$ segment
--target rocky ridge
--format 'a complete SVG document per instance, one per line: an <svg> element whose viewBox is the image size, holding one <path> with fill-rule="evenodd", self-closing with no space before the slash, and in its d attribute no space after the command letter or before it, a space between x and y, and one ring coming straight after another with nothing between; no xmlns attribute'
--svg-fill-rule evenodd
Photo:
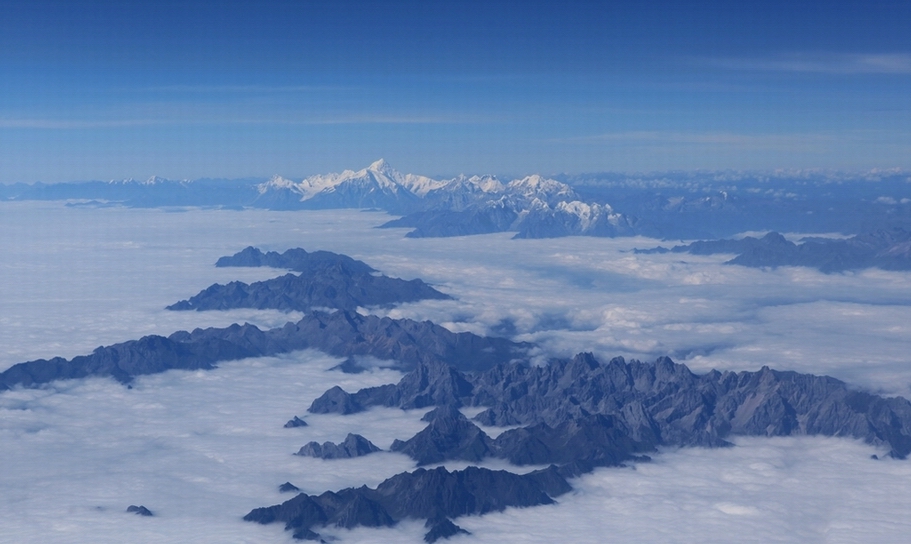
<svg viewBox="0 0 911 544"><path fill-rule="evenodd" d="M263 254L258 248L249 247L234 255L219 259L215 266L268 266L290 269L301 272L249 284L235 281L225 285L214 284L189 299L167 306L168 310L224 310L238 308L273 309L288 311L306 311L316 308L329 308L356 311L357 307L378 306L390 306L399 303L432 299L445 300L451 297L434 289L419 279L408 281L376 274L375 270L364 263L343 255L322 251L309 253L299 248L288 250L282 254L271 252Z"/></svg>
<svg viewBox="0 0 911 544"><path fill-rule="evenodd" d="M341 310L332 313L314 312L305 315L300 321L269 330L262 330L250 324L176 332L167 337L152 335L135 340L98 348L91 355L79 356L69 360L60 357L18 363L0 374L0 391L16 387L33 387L56 380L91 377L111 377L123 383L129 383L137 376L162 372L172 369L209 370L218 362L273 355L306 349L317 349L332 355L343 357L366 355L393 361L402 369L411 369L421 362L434 362L452 365L467 371L480 370L522 356L530 346L495 337L483 337L466 332L454 333L431 322L366 316Z"/></svg>
<svg viewBox="0 0 911 544"><path fill-rule="evenodd" d="M854 236L846 239L808 238L798 244L787 240L778 232L771 232L760 238L748 236L741 239L699 241L686 245L678 245L670 249L659 247L647 250L634 250L638 253L688 253L696 255L705 255L730 253L738 255L725 263L753 267L803 266L815 268L825 273L831 273L875 267L887 270L911 270L911 231L899 228L894 228Z"/></svg>
<svg viewBox="0 0 911 544"><path fill-rule="evenodd" d="M467 515L480 515L504 510L509 507L525 507L554 503L554 498L572 490L565 478L553 467L521 475L475 467L450 472L442 466L431 470L421 469L396 475L382 482L375 488L347 488L336 492L328 491L320 495L301 494L281 504L252 510L243 520L265 524L283 521L287 530L292 530L296 539L319 540L321 536L312 529L330 526L349 528L360 526L373 527L391 526L403 519L426 519L429 530L425 538L429 542L457 534L460 528L448 520Z"/></svg>
<svg viewBox="0 0 911 544"><path fill-rule="evenodd" d="M303 446L295 455L313 457L323 459L338 459L359 457L380 451L382 450L361 435L349 433L344 441L338 444L331 442L324 442L323 444L313 441Z"/></svg>
<svg viewBox="0 0 911 544"><path fill-rule="evenodd" d="M849 436L889 449L892 457L905 458L911 451L911 403L901 397L886 398L854 390L835 378L765 368L756 372L710 372L701 376L663 356L652 364L615 358L604 364L586 352L572 358L537 367L521 361L504 364L469 375L437 363L421 364L397 384L365 389L352 394L335 387L313 402L309 410L313 413L348 413L377 405L410 408L433 406L451 407L430 418L430 426L409 441L392 446L422 462L445 458L462 458L466 455L504 457L516 463L615 463L661 446L728 446L728 438L739 435L768 436L810 435ZM505 432L493 441L451 411L461 405L486 408L473 418L481 425L525 427ZM428 446L442 443L431 436L446 436L449 447L444 454ZM601 460L591 458L605 447L615 452ZM555 448L549 445L576 441L580 444L571 448ZM611 431L602 437L591 433ZM587 449L586 442L598 445ZM471 448L461 446L466 439Z"/></svg>

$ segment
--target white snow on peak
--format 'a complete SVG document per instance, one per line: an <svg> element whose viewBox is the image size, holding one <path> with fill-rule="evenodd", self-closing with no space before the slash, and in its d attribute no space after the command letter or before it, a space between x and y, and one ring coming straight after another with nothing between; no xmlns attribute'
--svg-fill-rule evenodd
<svg viewBox="0 0 911 544"><path fill-rule="evenodd" d="M130 178L119 180L111 180L107 183L114 185L120 184L125 185L152 185L171 182L173 180L154 175L144 180L138 180L134 178ZM189 180L184 179L183 182L187 182Z"/></svg>
<svg viewBox="0 0 911 544"><path fill-rule="evenodd" d="M160 182L165 181L164 179L154 175L147 178L144 182L140 182L144 185L155 185L155 184Z"/></svg>
<svg viewBox="0 0 911 544"><path fill-rule="evenodd" d="M415 194L421 197L426 196L430 191L442 188L447 185L450 181L443 181L435 180L431 178L423 176L411 174L407 174L402 177L400 182L402 185Z"/></svg>
<svg viewBox="0 0 911 544"><path fill-rule="evenodd" d="M371 170L377 172L394 171L384 159L380 157L380 159L374 162L367 167L367 170Z"/></svg>
<svg viewBox="0 0 911 544"><path fill-rule="evenodd" d="M491 175L466 177L464 174L448 182L447 187L451 190L469 190L474 192L491 193L502 193L506 190L504 184L497 178Z"/></svg>
<svg viewBox="0 0 911 544"><path fill-rule="evenodd" d="M565 184L536 174L509 182L506 188L507 191L529 198L541 198L550 202L565 200L575 200L576 196L572 188Z"/></svg>
<svg viewBox="0 0 911 544"><path fill-rule="evenodd" d="M274 175L268 181L258 185L257 189L260 194L266 193L267 191L272 190L286 189L294 191L297 189L297 184L294 182L279 175Z"/></svg>
<svg viewBox="0 0 911 544"><path fill-rule="evenodd" d="M496 176L461 175L451 179L439 180L415 174L403 174L392 167L386 160L381 158L363 169L311 176L298 183L276 176L258 187L261 194L271 191L288 191L298 194L302 202L322 194L327 195L331 193L342 194L347 198L357 194L382 194L435 199L460 209L491 198L505 197L517 208L551 208L561 202L578 201L578 197L567 184L535 174L503 184Z"/></svg>
<svg viewBox="0 0 911 544"><path fill-rule="evenodd" d="M610 225L618 226L623 216L614 212L613 208L609 204L588 203L576 200L574 201L565 201L558 203L555 207L555 212L567 214L573 216L579 221L579 227L580 233L584 233L596 225L600 221L607 221Z"/></svg>

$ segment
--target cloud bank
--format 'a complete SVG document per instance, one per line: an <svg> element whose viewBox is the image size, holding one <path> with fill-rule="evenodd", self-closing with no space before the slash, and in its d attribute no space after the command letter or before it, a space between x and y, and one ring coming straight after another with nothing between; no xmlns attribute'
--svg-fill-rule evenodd
<svg viewBox="0 0 911 544"><path fill-rule="evenodd" d="M801 268L762 270L723 265L729 256L634 255L630 248L655 246L656 240L569 238L554 240L510 240L508 234L440 239L405 239L400 230L372 228L388 219L386 214L350 211L300 212L67 208L55 203L2 203L0 251L0 359L3 367L32 358L84 354L101 345L153 334L246 321L271 327L298 316L272 312L167 312L163 307L216 282L262 280L282 273L268 269L214 268L215 260L252 244L266 250L325 249L355 256L391 276L423 279L458 299L405 305L384 312L389 315L434 320L454 330L501 334L540 343L540 359L583 351L648 359L668 354L699 372L712 368L755 370L762 366L831 375L876 392L910 395L911 274L873 270L827 275ZM41 389L0 394L1 506L5 513L0 529L14 541L119 542L126 533L146 542L199 541L291 542L281 528L244 523L239 518L252 508L282 501L276 486L287 480L309 493L378 482L413 466L411 459L391 453L333 462L290 455L308 441L341 441L348 432L361 433L382 448L423 428L419 413L380 409L345 417L305 415L308 403L334 384L349 390L398 381L399 373L378 367L357 376L327 370L340 361L314 352L234 362L208 372L173 372L139 378L131 391L106 379L63 382ZM729 540L799 542L899 541L908 533L905 514L911 504L911 464L870 458L878 450L846 439L739 439L735 448L719 450L685 449L659 454L652 463L625 469L602 469L575 482L576 492L552 506L458 520L474 534L463 542L586 541L608 533L623 541L720 542ZM405 523L393 529L336 531L335 535L347 542L420 542L423 526ZM129 504L144 504L157 515L146 519L123 513ZM310 426L298 430L281 428L294 415L305 416Z"/></svg>

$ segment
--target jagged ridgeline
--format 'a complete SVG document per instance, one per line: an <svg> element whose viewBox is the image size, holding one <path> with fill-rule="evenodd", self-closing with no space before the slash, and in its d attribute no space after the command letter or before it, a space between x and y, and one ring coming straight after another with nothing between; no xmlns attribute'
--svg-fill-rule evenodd
<svg viewBox="0 0 911 544"><path fill-rule="evenodd" d="M650 364L618 357L604 364L587 352L570 359L552 361L543 367L515 361L470 375L438 363L421 364L397 384L364 389L350 395L336 386L311 403L310 413L353 413L375 406L410 408L442 407L427 416L428 427L410 440L393 444L393 449L407 453L422 464L452 459L478 460L486 456L507 458L515 464L586 463L596 466L615 463L661 446L729 446L728 438L739 435L762 436L816 435L853 437L888 449L892 457L905 458L911 451L911 403L902 397L886 398L854 390L835 378L764 368L756 372L710 372L699 376L665 356ZM460 406L485 407L473 419L482 425L526 427L504 432L495 441L453 409Z"/></svg>
<svg viewBox="0 0 911 544"><path fill-rule="evenodd" d="M555 467L520 475L505 471L474 467L450 472L442 466L431 470L421 469L396 475L382 482L375 488L347 488L336 492L328 491L319 495L301 494L279 505L255 509L245 516L244 520L265 524L283 521L287 530L293 530L295 539L320 540L320 536L312 529L329 526L346 528L391 526L403 519L425 519L428 530L424 541L431 542L464 532L449 519L467 515L479 515L503 510L508 507L527 507L554 503L553 499L571 490L571 486Z"/></svg>
<svg viewBox="0 0 911 544"><path fill-rule="evenodd" d="M176 332L167 337L151 335L140 339L98 348L91 355L79 356L69 360L59 357L16 364L0 374L0 390L18 386L31 387L61 379L73 379L93 376L114 378L126 384L137 376L162 372L172 369L212 369L216 363L252 357L270 356L305 349L316 349L339 357L370 356L395 362L401 369L408 370L423 362L436 362L454 366L467 371L485 369L524 355L532 345L494 337L483 337L468 332L454 333L431 322L366 316L341 310L331 313L313 312L304 316L300 321L269 330L262 330L250 324Z"/></svg>
<svg viewBox="0 0 911 544"><path fill-rule="evenodd" d="M354 311L359 307L384 306L430 299L446 300L452 297L438 291L419 279L407 281L382 275L365 263L347 256L325 251L308 252L300 248L290 249L280 254L276 252L264 253L255 247L248 247L232 256L219 258L216 267L269 267L293 270L300 274L288 274L269 280L251 283L232 282L225 285L214 284L191 298L168 306L168 310L223 310L240 308L273 309L288 311L307 311L314 308L331 308Z"/></svg>
<svg viewBox="0 0 911 544"><path fill-rule="evenodd" d="M281 504L253 510L243 519L261 523L282 522L299 539L321 539L316 531L323 527L388 526L406 518L427 519L427 543L462 531L450 519L502 510L512 506L526 507L547 504L571 489L570 480L595 468L649 459L641 454L656 451L659 446L728 446L733 435L767 436L816 435L852 437L889 449L892 457L905 458L911 451L911 403L902 398L886 398L855 391L835 378L764 369L757 372L710 372L701 376L663 356L652 364L615 358L604 364L587 352L570 359L554 360L544 367L513 361L482 372L466 374L440 363L422 363L397 384L364 389L352 395L335 386L313 402L309 412L350 414L376 406L415 408L435 407L422 417L429 425L410 439L394 441L390 450L404 453L421 465L455 461L480 462L487 458L505 459L515 465L550 465L545 469L522 475L476 467L451 472L442 467L398 474L372 489L365 486L315 495L301 494ZM473 420L485 426L520 426L492 438L459 411L462 406L485 407ZM314 442L303 453L314 455ZM329 443L332 454L338 447Z"/></svg>

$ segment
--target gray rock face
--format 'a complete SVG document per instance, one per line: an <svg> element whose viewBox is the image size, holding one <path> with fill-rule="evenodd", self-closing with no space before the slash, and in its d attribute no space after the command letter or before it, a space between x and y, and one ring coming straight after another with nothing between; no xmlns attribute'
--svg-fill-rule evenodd
<svg viewBox="0 0 911 544"><path fill-rule="evenodd" d="M508 507L523 507L554 503L553 498L572 490L565 479L553 468L522 475L474 467L452 472L440 467L432 470L421 469L396 475L382 482L374 489L365 487L344 489L337 492L328 491L318 496L301 494L279 505L255 509L245 516L243 520L261 523L284 522L287 530L293 530L295 538L319 538L311 529L333 525L349 528L357 526L390 526L405 518L432 520L428 538L433 537L435 527L447 519L467 515L477 515L504 510ZM446 532L449 527L441 527L438 533Z"/></svg>
<svg viewBox="0 0 911 544"><path fill-rule="evenodd" d="M328 441L322 444L315 442L311 442L302 447L295 455L314 457L324 459L338 459L359 457L382 450L361 435L349 433L346 438L342 443L336 444Z"/></svg>
<svg viewBox="0 0 911 544"><path fill-rule="evenodd" d="M344 255L326 251L320 251L308 252L301 248L291 248L280 254L273 251L264 253L256 247L249 246L235 255L218 258L215 267L269 267L286 269L309 274L315 274L335 268L340 268L355 274L369 274L377 271L363 262Z"/></svg>
<svg viewBox="0 0 911 544"><path fill-rule="evenodd" d="M447 460L460 460L477 462L491 455L493 442L488 435L462 415L455 407L449 405L434 410L428 414L430 423L426 428L407 441L395 440L390 449L408 455L417 461L419 466L437 463Z"/></svg>
<svg viewBox="0 0 911 544"><path fill-rule="evenodd" d="M447 519L435 521L428 520L426 527L431 528L424 537L424 541L431 544L441 539L447 539L458 534L472 534Z"/></svg>
<svg viewBox="0 0 911 544"><path fill-rule="evenodd" d="M313 308L334 308L354 312L358 307L377 306L389 306L399 303L433 299L442 300L451 298L418 279L408 281L375 274L375 270L364 263L346 256L322 251L308 253L302 249L291 249L282 254L271 252L264 254L255 248L249 247L233 256L220 258L215 266L261 266L265 265L290 268L301 272L254 283L232 282L225 285L214 284L191 298L168 306L168 310L222 310L240 308L273 309L288 311L307 311Z"/></svg>
<svg viewBox="0 0 911 544"><path fill-rule="evenodd" d="M587 472L597 466L615 466L634 459L643 460L639 453L655 451L656 442L639 442L631 438L626 428L614 417L597 414L567 420L554 427L542 423L503 432L496 439L492 439L451 405L445 405L430 412L423 417L430 425L407 441L395 440L390 450L403 453L413 458L419 466L453 460L477 462L487 457L504 458L516 465L555 465L576 467L568 473L573 474Z"/></svg>
<svg viewBox="0 0 911 544"><path fill-rule="evenodd" d="M340 311L332 313L312 312L296 323L287 323L284 327L263 331L250 324L176 332L168 337L152 336L96 349L92 354L67 360L59 357L48 360L41 359L15 365L0 374L0 391L17 386L32 387L55 380L83 378L89 376L109 376L127 384L136 376L161 372L172 369L212 369L217 362L272 355L310 348L338 356L370 355L380 359L397 361L404 370L414 368L418 363L440 362L454 365L465 370L485 369L522 355L531 345L514 343L502 338L482 337L469 333L453 333L433 323L362 315ZM433 402L418 394L411 402Z"/></svg>
<svg viewBox="0 0 911 544"><path fill-rule="evenodd" d="M446 405L461 406L461 400L469 398L472 390L472 385L464 375L448 364L432 360L418 363L414 370L405 376L397 386L389 385L364 389L352 395L336 386L314 401L308 410L312 413L352 413L361 411L372 406L386 406L407 409Z"/></svg>
<svg viewBox="0 0 911 544"><path fill-rule="evenodd" d="M140 505L139 506L135 505L130 505L126 510L127 513L133 513L137 515L150 517L154 515L151 511L144 506Z"/></svg>
<svg viewBox="0 0 911 544"><path fill-rule="evenodd" d="M757 372L713 372L700 376L664 357L651 364L615 358L605 364L584 353L569 360L556 360L543 367L511 362L471 376L458 373L470 387L443 389L434 398L435 406L479 406L488 408L474 418L482 424L501 426L523 425L527 428L503 433L490 447L491 455L508 457L518 463L545 462L562 463L580 461L612 464L662 445L725 446L729 436L744 435L764 436L807 435L849 436L890 448L893 457L904 458L911 452L911 403L902 398L886 398L850 390L845 383L830 377L775 371L766 367ZM348 396L357 401L360 410L372 405L403 406L402 400L417 396L426 382L415 377L441 374L421 366L395 385L365 390ZM431 457L440 450L429 447L435 442L423 440L411 442L425 444ZM420 460L423 452L415 449L410 455Z"/></svg>
<svg viewBox="0 0 911 544"><path fill-rule="evenodd" d="M307 422L295 415L292 419L285 423L284 428L293 428L304 427L308 426Z"/></svg>
<svg viewBox="0 0 911 544"><path fill-rule="evenodd" d="M301 490L296 486L289 482L285 482L279 486L279 492L283 493L292 492L298 492Z"/></svg>

